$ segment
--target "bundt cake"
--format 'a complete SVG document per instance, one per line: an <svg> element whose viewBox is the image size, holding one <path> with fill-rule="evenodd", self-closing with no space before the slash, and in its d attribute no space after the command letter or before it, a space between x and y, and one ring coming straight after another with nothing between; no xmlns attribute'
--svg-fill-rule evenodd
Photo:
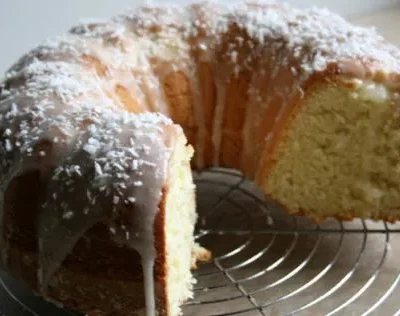
<svg viewBox="0 0 400 316"><path fill-rule="evenodd" d="M290 212L321 220L330 216L346 219L357 217L394 221L400 218L400 52L372 30L356 27L328 11L318 9L300 10L281 5L253 2L231 5L204 2L185 6L146 6L105 21L82 23L64 36L46 41L21 58L7 73L1 87L0 105L1 197L1 266L15 276L20 278L38 294L70 309L89 313L97 310L105 315L135 315L145 312L149 315L179 315L182 302L191 297L193 280L190 269L198 259L208 259L209 253L194 242L193 232L196 218L193 182L190 169L218 166L238 169L260 186L264 193Z"/></svg>

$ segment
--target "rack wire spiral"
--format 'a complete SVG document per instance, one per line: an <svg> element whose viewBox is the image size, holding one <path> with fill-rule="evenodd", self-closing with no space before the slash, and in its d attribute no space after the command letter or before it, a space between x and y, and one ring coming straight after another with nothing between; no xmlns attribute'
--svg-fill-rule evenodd
<svg viewBox="0 0 400 316"><path fill-rule="evenodd" d="M199 217L196 239L214 253L212 262L201 265L195 273L197 281L194 298L184 305L184 315L239 315L244 316L261 315L400 315L400 235L400 225L359 220L344 222L333 219L317 224L305 218L287 215L271 202L265 200L262 194L254 184L248 181L238 172L225 169L214 168L194 174L197 187L197 198ZM69 311L63 311L33 295L3 271L0 275L0 315L11 316L78 315Z"/></svg>

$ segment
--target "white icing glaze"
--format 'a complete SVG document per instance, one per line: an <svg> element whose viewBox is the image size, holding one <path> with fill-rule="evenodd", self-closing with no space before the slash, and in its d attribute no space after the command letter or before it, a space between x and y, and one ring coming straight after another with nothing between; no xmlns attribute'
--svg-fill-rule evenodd
<svg viewBox="0 0 400 316"><path fill-rule="evenodd" d="M108 102L102 93L95 94L100 85L87 79L84 88L79 85L71 85L70 89L64 91L55 86L57 96L52 95L52 86L59 84L60 75L46 70L59 67L56 62L45 63L33 60L31 65L16 73L15 78L25 77L25 94L32 97L18 96L15 89L15 97L1 100L0 126L5 135L1 148L3 157L7 157L2 166L2 192L4 193L10 181L30 170L41 170L43 181L48 183L46 197L38 216L38 227L39 261L38 280L41 293L45 295L50 280L79 238L96 223L104 221L114 228L117 236L127 239L125 243L138 251L149 265L155 259L153 223L161 196L161 189L166 178L166 169L170 151L164 143L170 136L165 135L163 126L171 126L171 121L156 114L133 115L114 107L107 107ZM122 222L120 212L132 212L132 217L126 224L118 226L113 221ZM56 168L50 173L43 169L48 159ZM49 149L40 147L44 141L49 141L53 144ZM63 67L65 78L69 80L73 74ZM26 76L33 67L36 73L31 77ZM147 293L151 292L152 285L147 284ZM82 101L78 101L81 93L86 94ZM151 296L146 299L148 304L155 298ZM2 248L6 252L7 247L3 239ZM3 253L3 261L7 261L7 254ZM73 63L68 70L74 70ZM104 106L98 107L100 101Z"/></svg>
<svg viewBox="0 0 400 316"><path fill-rule="evenodd" d="M216 103L214 115L213 125L212 138L214 149L213 164L218 167L219 163L220 153L221 148L222 134L223 122L223 118L226 98L225 91L226 93L225 84L221 83L221 79L216 79L215 83L217 96L216 99Z"/></svg>
<svg viewBox="0 0 400 316"><path fill-rule="evenodd" d="M257 89L253 89L253 86L250 82L248 94L249 96L249 102L246 109L245 118L244 124L242 132L243 138L242 148L243 148L241 155L241 165L244 166L248 165L252 157L254 157L255 146L255 142L252 141L252 136L251 134L252 130L257 123L256 120L259 122L260 118L255 116L255 113L258 113L258 108L262 102L262 99ZM253 74L252 78L252 82L257 77Z"/></svg>
<svg viewBox="0 0 400 316"><path fill-rule="evenodd" d="M193 112L196 125L198 129L196 136L196 159L195 166L200 169L204 168L204 156L205 142L206 130L204 112L201 100L200 90L201 91L197 73L194 69L191 73L188 69L185 74L190 78L194 78L191 80L191 84L193 96ZM192 68L195 69L195 65L192 65Z"/></svg>
<svg viewBox="0 0 400 316"><path fill-rule="evenodd" d="M154 289L154 277L153 273L154 265L154 257L152 256L148 258L144 256L142 260L142 264L144 277L144 286L146 310L146 316L155 316L156 314L155 298Z"/></svg>

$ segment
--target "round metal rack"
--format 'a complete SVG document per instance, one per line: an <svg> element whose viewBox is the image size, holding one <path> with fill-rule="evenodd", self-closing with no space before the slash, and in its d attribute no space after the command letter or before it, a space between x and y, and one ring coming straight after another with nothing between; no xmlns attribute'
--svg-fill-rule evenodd
<svg viewBox="0 0 400 316"><path fill-rule="evenodd" d="M200 265L196 273L195 297L184 305L184 315L239 315L243 316L256 315L400 315L400 233L400 224L357 220L346 222L331 219L318 224L306 218L288 215L270 201L266 201L257 187L236 171L214 168L194 174L197 187L197 198L199 218L196 237L199 242L213 252L213 262ZM71 316L77 314L61 310L37 297L2 272L0 282L0 310L5 316L28 315L38 316L49 315Z"/></svg>

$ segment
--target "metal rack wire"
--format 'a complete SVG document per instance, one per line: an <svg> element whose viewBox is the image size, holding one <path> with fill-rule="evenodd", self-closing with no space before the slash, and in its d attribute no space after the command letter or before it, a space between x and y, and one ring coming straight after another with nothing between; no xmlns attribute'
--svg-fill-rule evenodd
<svg viewBox="0 0 400 316"><path fill-rule="evenodd" d="M240 173L230 170L214 168L195 174L199 218L196 237L199 242L211 250L214 255L212 262L200 266L196 273L195 297L184 306L184 315L246 315L400 315L400 303L397 298L400 291L400 225L378 222L363 221L343 222L331 219L318 225L304 218L287 215L271 202L265 200L254 184L246 180ZM62 311L29 294L19 285L14 284L4 272L1 276L0 311L8 316L21 315L76 315L67 311ZM6 310L5 305L14 312Z"/></svg>

